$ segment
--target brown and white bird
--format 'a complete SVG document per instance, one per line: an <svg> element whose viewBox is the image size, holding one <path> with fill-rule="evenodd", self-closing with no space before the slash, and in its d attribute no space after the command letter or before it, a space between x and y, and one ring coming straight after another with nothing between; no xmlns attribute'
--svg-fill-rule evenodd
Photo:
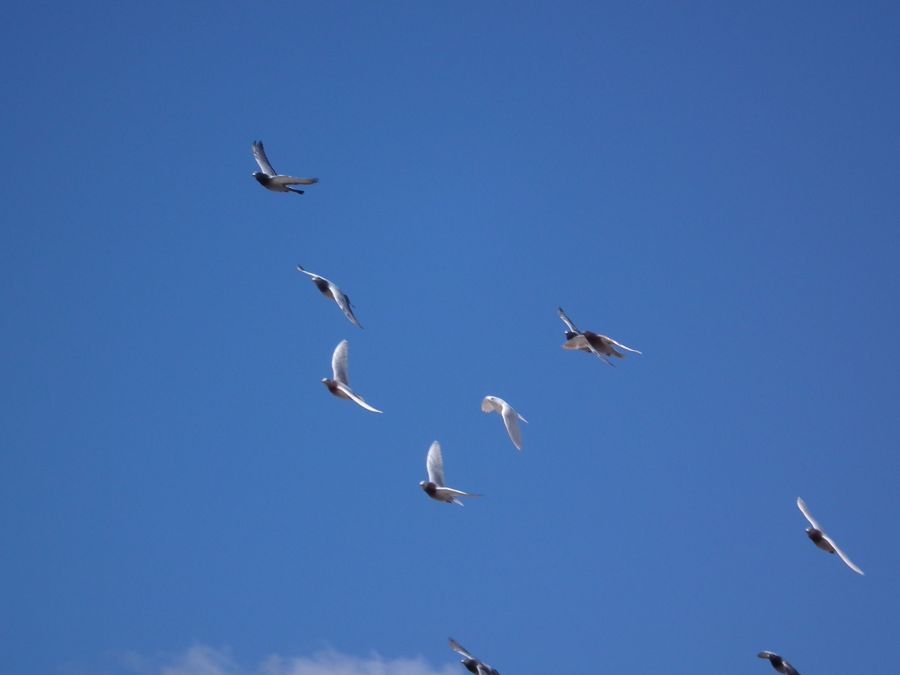
<svg viewBox="0 0 900 675"><path fill-rule="evenodd" d="M763 651L758 654L758 658L768 659L775 670L783 675L800 675L798 671L789 663L779 655L769 651Z"/></svg>
<svg viewBox="0 0 900 675"><path fill-rule="evenodd" d="M351 400L365 409L377 413L383 412L373 407L351 389L349 385L348 366L348 340L342 340L333 351L332 362L333 378L323 378L322 381L330 392L337 397Z"/></svg>
<svg viewBox="0 0 900 675"><path fill-rule="evenodd" d="M837 554L848 567L859 574L864 576L864 573L858 566L854 564L829 536L825 534L818 522L813 518L802 498L798 497L796 502L798 507L809 522L811 526L806 531L808 538L819 548L831 554Z"/></svg>
<svg viewBox="0 0 900 675"><path fill-rule="evenodd" d="M463 503L458 497L478 497L482 495L465 492L445 486L441 448L438 441L434 441L431 445L427 454L426 465L428 480L419 483L425 493L430 497L438 501L457 504L463 507Z"/></svg>
<svg viewBox="0 0 900 675"><path fill-rule="evenodd" d="M613 365L609 357L623 358L625 356L615 348L638 354L642 352L624 345L607 336L598 334L591 331L579 331L565 313L563 309L559 306L558 311L561 319L567 327L566 334L566 342L561 346L565 349L571 349L584 351L592 353L610 365Z"/></svg>
<svg viewBox="0 0 900 675"><path fill-rule="evenodd" d="M469 672L475 675L500 675L499 671L487 664L474 657L456 641L452 638L449 638L449 645L451 649L464 658L460 661Z"/></svg>
<svg viewBox="0 0 900 675"><path fill-rule="evenodd" d="M481 410L486 413L496 412L501 415L508 434L513 443L518 450L522 449L521 435L518 424L518 419L527 423L527 420L514 409L504 400L495 396L489 395L484 398L481 404Z"/></svg>
<svg viewBox="0 0 900 675"><path fill-rule="evenodd" d="M304 194L303 190L292 188L291 185L311 185L318 182L318 178L301 178L278 174L273 168L266 155L262 141L253 141L252 146L252 152L260 170L251 174L262 186L269 190L279 192L291 192L299 194Z"/></svg>
<svg viewBox="0 0 900 675"><path fill-rule="evenodd" d="M297 270L309 276L321 294L327 298L334 300L338 306L347 318L352 323L361 329L363 328L354 315L349 296L344 293L331 281L319 275L310 272L306 270L301 266L297 264Z"/></svg>

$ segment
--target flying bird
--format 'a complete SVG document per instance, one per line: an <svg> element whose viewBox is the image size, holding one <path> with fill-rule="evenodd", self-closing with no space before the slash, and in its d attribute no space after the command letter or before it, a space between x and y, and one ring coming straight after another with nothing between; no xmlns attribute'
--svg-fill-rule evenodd
<svg viewBox="0 0 900 675"><path fill-rule="evenodd" d="M252 146L252 153L261 170L251 174L262 186L269 190L279 192L293 192L299 194L304 194L303 190L290 187L292 185L311 185L318 182L318 178L301 178L278 174L273 168L268 159L264 149L262 141L253 141Z"/></svg>
<svg viewBox="0 0 900 675"><path fill-rule="evenodd" d="M490 395L484 398L481 404L481 410L486 413L496 412L500 414L502 418L509 436L515 446L518 450L522 450L521 441L521 435L518 424L518 419L527 423L527 420L514 409L504 400L494 396Z"/></svg>
<svg viewBox="0 0 900 675"><path fill-rule="evenodd" d="M818 522L813 518L802 498L798 497L796 502L798 507L812 526L806 529L807 536L819 548L832 554L836 553L849 568L861 575L865 575L863 571L849 559L846 555L829 536L825 534Z"/></svg>
<svg viewBox="0 0 900 675"><path fill-rule="evenodd" d="M322 381L330 392L337 397L351 400L360 406L372 412L379 413L384 412L373 407L351 389L349 385L348 368L348 340L342 340L333 351L332 362L333 378L323 378Z"/></svg>
<svg viewBox="0 0 900 675"><path fill-rule="evenodd" d="M563 309L559 306L558 311L561 319L568 328L565 332L566 342L561 346L565 349L574 349L592 353L610 365L613 365L609 357L623 358L625 356L615 348L638 354L642 352L624 345L607 336L598 334L591 331L579 331L565 313Z"/></svg>
<svg viewBox="0 0 900 675"><path fill-rule="evenodd" d="M768 659L775 670L783 675L800 675L796 669L781 656L769 651L763 651L758 654L758 658Z"/></svg>
<svg viewBox="0 0 900 675"><path fill-rule="evenodd" d="M449 638L449 647L463 657L461 662L467 670L474 675L500 675L499 671L487 664L474 657L457 642L453 638Z"/></svg>
<svg viewBox="0 0 900 675"><path fill-rule="evenodd" d="M349 296L342 292L334 283L327 279L306 270L301 266L297 264L297 270L309 276L314 284L324 297L334 300L344 314L353 324L362 329L361 325L356 318L353 312Z"/></svg>
<svg viewBox="0 0 900 675"><path fill-rule="evenodd" d="M438 441L434 441L431 445L427 454L426 465L428 480L419 483L423 490L432 498L439 501L457 504L463 507L463 502L457 498L462 497L477 497L482 495L468 493L445 486L441 448Z"/></svg>

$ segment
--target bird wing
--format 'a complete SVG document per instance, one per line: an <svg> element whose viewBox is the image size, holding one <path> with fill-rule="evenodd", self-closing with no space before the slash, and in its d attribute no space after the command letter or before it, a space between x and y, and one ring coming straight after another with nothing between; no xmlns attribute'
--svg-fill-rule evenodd
<svg viewBox="0 0 900 675"><path fill-rule="evenodd" d="M363 328L357 320L350 305L349 297L341 291L337 286L330 282L328 282L332 293L332 296L344 315L355 325L360 328Z"/></svg>
<svg viewBox="0 0 900 675"><path fill-rule="evenodd" d="M335 349L332 358L333 379L346 385L349 385L348 366L348 341L345 339L340 342Z"/></svg>
<svg viewBox="0 0 900 675"><path fill-rule="evenodd" d="M579 333L578 330L567 316L562 308L558 306L558 312L561 319L566 325L571 332Z"/></svg>
<svg viewBox="0 0 900 675"><path fill-rule="evenodd" d="M297 266L297 270L305 274L313 279L313 280L318 279L322 279L329 283L328 280L321 276L308 271L299 264Z"/></svg>
<svg viewBox="0 0 900 675"><path fill-rule="evenodd" d="M518 451L522 449L521 444L521 435L518 424L519 415L510 405L504 402L501 413L507 432Z"/></svg>
<svg viewBox="0 0 900 675"><path fill-rule="evenodd" d="M442 454L440 445L438 441L434 441L430 447L427 456L426 465L429 481L440 487L444 486L444 478Z"/></svg>
<svg viewBox="0 0 900 675"><path fill-rule="evenodd" d="M851 569L861 575L865 573L854 563L846 555L834 541L832 538L827 535L823 535L825 539L829 542L843 562Z"/></svg>
<svg viewBox="0 0 900 675"><path fill-rule="evenodd" d="M800 675L798 671L788 662L782 658L782 663L784 667L784 675Z"/></svg>
<svg viewBox="0 0 900 675"><path fill-rule="evenodd" d="M440 494L450 495L454 496L479 497L483 495L475 493L468 493L457 489L451 488L445 486L441 486L436 488L436 492Z"/></svg>
<svg viewBox="0 0 900 675"><path fill-rule="evenodd" d="M624 345L607 336L600 336L602 337L612 344L620 348L633 353L642 354L639 350L634 349Z"/></svg>
<svg viewBox="0 0 900 675"><path fill-rule="evenodd" d="M254 141L252 144L252 153L261 171L268 176L275 176L276 174L266 155L262 141Z"/></svg>
<svg viewBox="0 0 900 675"><path fill-rule="evenodd" d="M493 396L486 396L483 400L481 404L481 410L486 413L497 412L501 412L502 406L498 403L498 399Z"/></svg>
<svg viewBox="0 0 900 675"><path fill-rule="evenodd" d="M367 403L364 399L343 383L338 383L337 387L353 401L365 409L377 413L383 413L383 411L377 409Z"/></svg>
<svg viewBox="0 0 900 675"><path fill-rule="evenodd" d="M473 659L477 660L468 651L452 638L448 638L448 642L451 649L465 658L469 659Z"/></svg>
<svg viewBox="0 0 900 675"><path fill-rule="evenodd" d="M283 175L277 175L272 178L271 183L275 185L282 185L282 186L299 184L302 185L311 185L316 183L320 180L317 178L302 178Z"/></svg>
<svg viewBox="0 0 900 675"><path fill-rule="evenodd" d="M574 349L590 351L596 351L590 344L587 339L583 334L577 333L575 335L564 342L562 346L565 349Z"/></svg>
<svg viewBox="0 0 900 675"><path fill-rule="evenodd" d="M798 497L796 502L798 507L809 522L815 529L822 531L822 529L818 522L813 518L806 505L804 500L802 498Z"/></svg>

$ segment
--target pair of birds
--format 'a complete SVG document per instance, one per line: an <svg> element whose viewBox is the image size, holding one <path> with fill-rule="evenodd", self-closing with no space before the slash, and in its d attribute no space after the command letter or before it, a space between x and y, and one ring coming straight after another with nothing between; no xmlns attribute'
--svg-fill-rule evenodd
<svg viewBox="0 0 900 675"><path fill-rule="evenodd" d="M436 439L431 445L426 456L426 469L428 477L426 481L420 481L420 486L430 498L443 502L464 505L460 497L480 497L480 494L466 492L445 486L445 482L441 446ZM506 401L495 396L485 396L480 407L484 413L498 412L503 419L508 433L516 448L521 450L521 438L517 420L528 421L518 413Z"/></svg>
<svg viewBox="0 0 900 675"><path fill-rule="evenodd" d="M819 548L829 553L838 555L849 568L861 575L865 574L856 564L852 562L830 537L823 531L820 525L811 514L804 500L798 496L796 503L801 512L810 524L810 527L806 528L806 533L810 540ZM799 675L798 671L786 660L780 655L770 651L763 651L758 654L759 658L768 660L776 671L784 675Z"/></svg>

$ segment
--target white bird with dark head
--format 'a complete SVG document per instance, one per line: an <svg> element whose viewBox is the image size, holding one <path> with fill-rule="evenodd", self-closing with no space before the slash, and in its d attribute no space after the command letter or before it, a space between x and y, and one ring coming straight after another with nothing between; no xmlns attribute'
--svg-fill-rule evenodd
<svg viewBox="0 0 900 675"><path fill-rule="evenodd" d="M318 182L319 178L302 178L278 174L271 165L267 157L262 141L254 141L251 146L252 152L260 170L251 174L262 186L271 191L280 192L291 192L302 195L305 191L289 187L293 185L311 185Z"/></svg>
<svg viewBox="0 0 900 675"><path fill-rule="evenodd" d="M427 481L420 481L419 485L428 496L438 501L457 504L463 507L463 502L458 498L463 497L477 497L482 496L474 493L468 493L445 486L442 454L440 445L438 441L434 441L431 445L427 454L426 467L428 477Z"/></svg>
<svg viewBox="0 0 900 675"><path fill-rule="evenodd" d="M818 522L814 519L802 498L798 497L796 504L810 524L806 531L808 537L817 547L829 553L834 554L836 553L849 568L860 575L864 575L864 572L854 563L845 554L837 545L822 529Z"/></svg>
<svg viewBox="0 0 900 675"><path fill-rule="evenodd" d="M348 366L348 340L342 340L333 351L332 362L333 378L323 378L322 381L331 394L337 397L351 400L364 409L377 413L383 412L373 407L351 389L349 385Z"/></svg>
<svg viewBox="0 0 900 675"><path fill-rule="evenodd" d="M334 301L350 322L362 329L361 325L356 318L353 311L349 296L341 291L333 282L321 276L308 271L300 265L297 265L297 270L310 277L312 281L322 295Z"/></svg>

